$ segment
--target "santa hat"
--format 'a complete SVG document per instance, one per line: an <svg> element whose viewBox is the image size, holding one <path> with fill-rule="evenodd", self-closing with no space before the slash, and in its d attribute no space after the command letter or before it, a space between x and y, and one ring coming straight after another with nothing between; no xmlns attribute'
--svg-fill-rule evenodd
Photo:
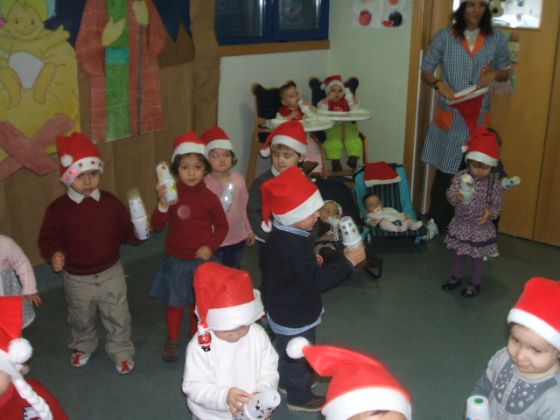
<svg viewBox="0 0 560 420"><path fill-rule="evenodd" d="M185 135L180 137L175 140L175 144L174 151L172 157L172 161L174 161L175 157L179 155L187 154L192 153L200 154L206 157L206 147L204 143L197 135L194 131L188 131Z"/></svg>
<svg viewBox="0 0 560 420"><path fill-rule="evenodd" d="M531 279L526 283L523 291L518 301L509 312L507 319L508 322L513 322L524 326L530 329L539 335L560 351L560 281L553 280L540 277L536 277Z"/></svg>
<svg viewBox="0 0 560 420"><path fill-rule="evenodd" d="M211 150L218 148L233 151L232 145L230 140L228 136L223 129L218 126L214 126L206 131L201 135L201 140L205 143L206 147L206 153L209 154Z"/></svg>
<svg viewBox="0 0 560 420"><path fill-rule="evenodd" d="M301 122L296 120L289 120L277 126L268 136L260 152L261 156L265 158L270 156L270 145L281 144L290 148L300 155L305 156L307 148L307 136Z"/></svg>
<svg viewBox="0 0 560 420"><path fill-rule="evenodd" d="M322 197L316 185L306 177L300 169L296 166L292 166L279 175L267 181L261 186L262 198L262 213L263 221L261 225L262 229L266 232L271 232L271 215L275 217L282 225L290 226L305 219L321 208L324 204Z"/></svg>
<svg viewBox="0 0 560 420"><path fill-rule="evenodd" d="M383 185L395 183L400 181L401 179L399 175L393 167L384 161L369 163L365 164L364 178L365 186L370 187L376 185Z"/></svg>
<svg viewBox="0 0 560 420"><path fill-rule="evenodd" d="M32 355L32 348L29 342L20 336L23 324L23 296L9 296L0 298L0 335L0 369L9 375L13 384L19 395L31 405L39 415L41 419L52 419L52 414L49 407L43 398L40 397L25 380L20 372L23 365Z"/></svg>
<svg viewBox="0 0 560 420"><path fill-rule="evenodd" d="M321 87L325 92L327 95L333 87L338 85L339 86L343 89L344 89L344 85L342 81L342 79L340 75L332 75L327 77L326 77L321 85Z"/></svg>
<svg viewBox="0 0 560 420"><path fill-rule="evenodd" d="M289 341L286 351L291 358L300 358L304 356L316 372L322 376L333 376L327 392L326 402L322 409L323 414L327 420L345 420L357 414L368 411L380 410L395 411L403 414L407 420L411 420L411 395L387 369L378 361L366 355L340 347L321 345L312 345L303 337L297 337Z"/></svg>
<svg viewBox="0 0 560 420"><path fill-rule="evenodd" d="M475 97L464 101L456 103L451 106L457 108L464 120L468 128L469 133L473 134L472 133L475 128L478 124L480 116L480 112L482 107L482 102L485 96L486 95L479 95Z"/></svg>
<svg viewBox="0 0 560 420"><path fill-rule="evenodd" d="M199 322L198 327L199 337L208 334L208 330L223 331L232 330L242 326L250 325L263 316L264 312L259 290L254 290L250 275L246 271L230 268L214 262L207 262L198 267L194 276L194 287L196 299L196 309ZM211 343L207 342L208 348Z"/></svg>
<svg viewBox="0 0 560 420"><path fill-rule="evenodd" d="M68 136L61 135L56 137L56 142L60 163L61 182L67 186L69 186L73 183L77 176L86 171L98 170L103 173L103 163L100 157L100 154L96 146L83 134L78 132L75 132Z"/></svg>
<svg viewBox="0 0 560 420"><path fill-rule="evenodd" d="M476 127L473 131L471 138L469 141L467 152L465 156L465 161L472 160L494 167L498 164L500 149L497 139L496 134L490 131L485 127Z"/></svg>

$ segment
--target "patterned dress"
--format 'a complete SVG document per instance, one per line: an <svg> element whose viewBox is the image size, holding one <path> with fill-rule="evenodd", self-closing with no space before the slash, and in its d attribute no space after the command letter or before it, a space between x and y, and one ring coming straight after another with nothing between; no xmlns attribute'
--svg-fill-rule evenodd
<svg viewBox="0 0 560 420"><path fill-rule="evenodd" d="M448 248L454 250L457 255L465 255L475 258L480 258L498 251L496 241L496 228L492 220L498 218L502 208L502 189L497 175L493 173L483 178L474 178L475 186L472 201L468 204L463 204L457 195L460 191L461 175L468 173L467 169L456 174L447 192L447 198L449 202L455 209L454 217L448 227L448 233L445 239ZM486 223L480 225L479 220L484 214L484 209L489 209L493 214Z"/></svg>

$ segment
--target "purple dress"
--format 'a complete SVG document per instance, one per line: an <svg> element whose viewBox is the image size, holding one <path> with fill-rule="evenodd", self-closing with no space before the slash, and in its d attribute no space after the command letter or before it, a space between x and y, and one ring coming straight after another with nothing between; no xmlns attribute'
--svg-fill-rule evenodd
<svg viewBox="0 0 560 420"><path fill-rule="evenodd" d="M496 241L496 227L492 221L498 218L502 208L502 190L497 175L493 173L483 178L474 178L475 188L472 201L468 204L463 204L457 194L460 190L461 176L469 171L464 170L457 173L447 191L447 198L449 202L455 209L454 215L448 227L448 233L445 239L448 248L454 250L457 255L466 255L473 258L480 258L498 251ZM493 214L486 223L480 225L479 220L484 214L484 209L489 209Z"/></svg>

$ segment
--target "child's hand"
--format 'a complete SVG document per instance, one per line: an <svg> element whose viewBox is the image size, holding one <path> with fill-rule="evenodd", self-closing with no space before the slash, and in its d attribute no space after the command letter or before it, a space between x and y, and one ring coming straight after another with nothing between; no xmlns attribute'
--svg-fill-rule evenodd
<svg viewBox="0 0 560 420"><path fill-rule="evenodd" d="M326 98L328 101L332 101L336 98L336 94L332 91L326 96Z"/></svg>
<svg viewBox="0 0 560 420"><path fill-rule="evenodd" d="M344 252L345 257L355 266L357 265L366 259L366 255L365 250L363 246L360 246L352 249L348 248L345 248L343 252Z"/></svg>
<svg viewBox="0 0 560 420"><path fill-rule="evenodd" d="M35 293L33 294L25 295L25 297L32 306L37 307L42 303L39 293Z"/></svg>
<svg viewBox="0 0 560 420"><path fill-rule="evenodd" d="M196 257L206 261L211 257L213 253L210 247L206 245L202 245L196 252Z"/></svg>
<svg viewBox="0 0 560 420"><path fill-rule="evenodd" d="M52 255L51 260L51 264L54 272L59 272L63 270L65 263L65 255L62 251L57 251Z"/></svg>
<svg viewBox="0 0 560 420"><path fill-rule="evenodd" d="M228 392L226 401L228 405L233 416L237 416L243 409L244 405L250 401L251 394L248 393L238 388L231 387Z"/></svg>
<svg viewBox="0 0 560 420"><path fill-rule="evenodd" d="M255 234L253 233L252 233L248 235L246 239L246 245L248 246L252 246L254 245L256 240L255 238Z"/></svg>
<svg viewBox="0 0 560 420"><path fill-rule="evenodd" d="M299 114L297 110L293 111L287 116L288 121L289 120L293 120L298 118Z"/></svg>
<svg viewBox="0 0 560 420"><path fill-rule="evenodd" d="M162 184L156 183L156 185L155 189L157 193L159 202L159 207L163 210L167 210L169 206L169 205L165 197L165 196L167 192L167 186L166 184Z"/></svg>
<svg viewBox="0 0 560 420"><path fill-rule="evenodd" d="M461 202L459 203L463 203L464 199L464 195L460 192L455 192L454 194L456 198Z"/></svg>
<svg viewBox="0 0 560 420"><path fill-rule="evenodd" d="M316 255L316 260L318 265L321 266L322 266L324 262L324 258L321 255L317 254Z"/></svg>
<svg viewBox="0 0 560 420"><path fill-rule="evenodd" d="M492 215L492 213L488 208L484 208L484 213L482 217L480 217L478 221L480 225L487 223Z"/></svg>

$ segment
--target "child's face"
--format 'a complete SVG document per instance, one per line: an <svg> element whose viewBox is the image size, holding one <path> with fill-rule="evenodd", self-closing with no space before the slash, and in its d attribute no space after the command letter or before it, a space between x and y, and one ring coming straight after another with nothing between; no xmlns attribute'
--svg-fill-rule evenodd
<svg viewBox="0 0 560 420"><path fill-rule="evenodd" d="M317 211L312 214L306 218L294 224L293 226L303 230L308 231L312 230L319 217L319 212Z"/></svg>
<svg viewBox="0 0 560 420"><path fill-rule="evenodd" d="M88 171L85 171L78 175L75 179L71 186L75 191L87 197L91 195L98 187L100 180L101 174L99 170L92 170Z"/></svg>
<svg viewBox="0 0 560 420"><path fill-rule="evenodd" d="M272 164L276 170L280 173L284 172L287 169L298 164L299 162L303 160L303 157L288 147L276 148L273 147L271 153L272 160Z"/></svg>
<svg viewBox="0 0 560 420"><path fill-rule="evenodd" d="M246 336L249 331L250 326L242 326L235 329L227 331L214 331L215 336L222 340L231 343L235 343L245 336Z"/></svg>
<svg viewBox="0 0 560 420"><path fill-rule="evenodd" d="M406 420L406 417L401 413L394 411L370 411L366 412L360 413L349 418L348 420L375 420L373 419L380 420Z"/></svg>
<svg viewBox="0 0 560 420"><path fill-rule="evenodd" d="M190 187L196 186L197 184L201 182L205 175L205 166L200 157L195 154L187 154L182 157L178 167L178 173L180 181L186 185Z"/></svg>
<svg viewBox="0 0 560 420"><path fill-rule="evenodd" d="M232 166L233 158L232 152L230 150L217 148L210 151L208 158L212 171L218 173L228 173Z"/></svg>
<svg viewBox="0 0 560 420"><path fill-rule="evenodd" d="M9 386L11 382L11 378L6 372L2 371L0 371L0 396L1 396L5 393Z"/></svg>
<svg viewBox="0 0 560 420"><path fill-rule="evenodd" d="M492 167L487 165L480 162L469 160L469 170L473 177L478 178L482 178L486 177L491 173Z"/></svg>
<svg viewBox="0 0 560 420"><path fill-rule="evenodd" d="M560 351L539 335L532 331L532 330L521 325L514 324L511 328L507 348L508 353L514 362L520 374L527 379L535 380L548 375L558 370L560 366L559 359L560 355Z"/></svg>
<svg viewBox="0 0 560 420"><path fill-rule="evenodd" d="M4 29L9 32L12 37L19 40L31 40L37 38L38 36L44 28L43 23L37 11L30 7L16 2L10 10L8 14Z"/></svg>
<svg viewBox="0 0 560 420"><path fill-rule="evenodd" d="M328 95L330 100L335 102L341 100L344 96L344 90L341 86L337 85L335 85L331 87L331 88Z"/></svg>
<svg viewBox="0 0 560 420"><path fill-rule="evenodd" d="M372 213L373 212L380 207L381 207L381 202L378 196L374 195L368 197L365 202L366 209L368 213Z"/></svg>
<svg viewBox="0 0 560 420"><path fill-rule="evenodd" d="M300 99L299 91L298 91L297 87L290 87L283 92L282 99L282 104L292 109L294 109L298 107L298 103Z"/></svg>
<svg viewBox="0 0 560 420"><path fill-rule="evenodd" d="M335 203L329 202L330 203L326 203L320 210L319 213L321 221L327 223L327 220L331 217L336 218L340 218L340 212L338 207Z"/></svg>

